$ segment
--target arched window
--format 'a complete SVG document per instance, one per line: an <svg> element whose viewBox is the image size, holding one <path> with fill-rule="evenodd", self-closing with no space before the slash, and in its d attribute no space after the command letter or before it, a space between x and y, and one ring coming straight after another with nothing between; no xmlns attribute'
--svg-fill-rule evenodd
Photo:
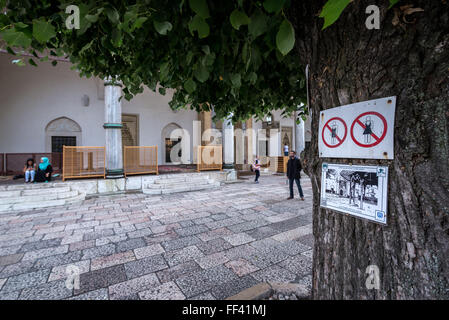
<svg viewBox="0 0 449 320"><path fill-rule="evenodd" d="M64 145L68 146L72 146L81 145L82 131L80 125L74 121L66 117L60 117L49 122L45 129L46 143L46 152L62 152L62 148Z"/></svg>

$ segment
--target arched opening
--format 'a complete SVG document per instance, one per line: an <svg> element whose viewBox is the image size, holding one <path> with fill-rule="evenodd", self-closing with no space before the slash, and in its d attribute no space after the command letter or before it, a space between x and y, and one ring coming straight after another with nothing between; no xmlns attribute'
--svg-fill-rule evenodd
<svg viewBox="0 0 449 320"><path fill-rule="evenodd" d="M62 152L62 148L64 145L68 146L72 146L81 145L82 131L80 125L76 122L66 117L60 117L49 122L45 129L46 148L46 152Z"/></svg>
<svg viewBox="0 0 449 320"><path fill-rule="evenodd" d="M171 164L180 160L182 156L182 149L179 150L177 155L173 157L171 155L173 149L178 149L180 145L176 146L181 143L182 139L180 136L176 137L172 137L173 130L182 129L177 123L171 123L167 125L162 129L162 135L161 133L162 138L163 162L167 164Z"/></svg>

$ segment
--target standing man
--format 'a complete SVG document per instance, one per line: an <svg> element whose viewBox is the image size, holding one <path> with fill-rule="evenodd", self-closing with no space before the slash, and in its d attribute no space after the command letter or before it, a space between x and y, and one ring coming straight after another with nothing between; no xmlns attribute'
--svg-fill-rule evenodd
<svg viewBox="0 0 449 320"><path fill-rule="evenodd" d="M257 155L256 154L252 167L254 170L256 175L255 178L255 183L259 183L258 178L259 180L260 174L260 162Z"/></svg>
<svg viewBox="0 0 449 320"><path fill-rule="evenodd" d="M284 146L284 156L288 156L289 154L289 148L288 144L285 143Z"/></svg>
<svg viewBox="0 0 449 320"><path fill-rule="evenodd" d="M287 176L289 180L289 184L290 196L287 200L293 199L294 197L293 184L295 180L302 201L304 201L304 197L302 189L300 183L300 173L302 169L302 167L299 158L296 157L296 152L291 150L289 159L287 165Z"/></svg>

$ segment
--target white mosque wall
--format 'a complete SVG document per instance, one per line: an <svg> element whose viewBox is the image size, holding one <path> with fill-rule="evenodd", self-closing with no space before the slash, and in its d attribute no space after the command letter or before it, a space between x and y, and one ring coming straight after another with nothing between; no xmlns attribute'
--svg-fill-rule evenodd
<svg viewBox="0 0 449 320"><path fill-rule="evenodd" d="M77 138L77 144L85 146L105 146L103 84L99 79L91 78L80 78L76 71L70 70L71 64L64 62L59 62L55 68L48 62L39 62L37 67L29 66L19 67L10 62L16 57L0 52L0 153L51 152L51 147L46 136L45 128L52 121L58 118L65 117L71 119L81 127L80 139ZM189 110L181 110L175 113L168 106L171 94L164 96L147 89L130 101L122 100L122 112L128 114L137 114L139 121L139 135L138 140L140 146L159 145L159 163L164 163L163 159L165 146L161 135L162 129L170 123L174 123L189 132L191 147L193 122L197 117L197 112ZM83 100L84 95L89 96L89 105L84 107Z"/></svg>

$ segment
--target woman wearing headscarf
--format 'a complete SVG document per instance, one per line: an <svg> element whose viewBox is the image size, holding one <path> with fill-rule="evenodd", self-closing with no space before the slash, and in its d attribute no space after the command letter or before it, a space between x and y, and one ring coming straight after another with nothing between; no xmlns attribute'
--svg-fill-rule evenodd
<svg viewBox="0 0 449 320"><path fill-rule="evenodd" d="M51 181L51 175L53 171L53 170L48 158L42 156L41 161L41 162L38 167L35 180L37 182L47 182Z"/></svg>

